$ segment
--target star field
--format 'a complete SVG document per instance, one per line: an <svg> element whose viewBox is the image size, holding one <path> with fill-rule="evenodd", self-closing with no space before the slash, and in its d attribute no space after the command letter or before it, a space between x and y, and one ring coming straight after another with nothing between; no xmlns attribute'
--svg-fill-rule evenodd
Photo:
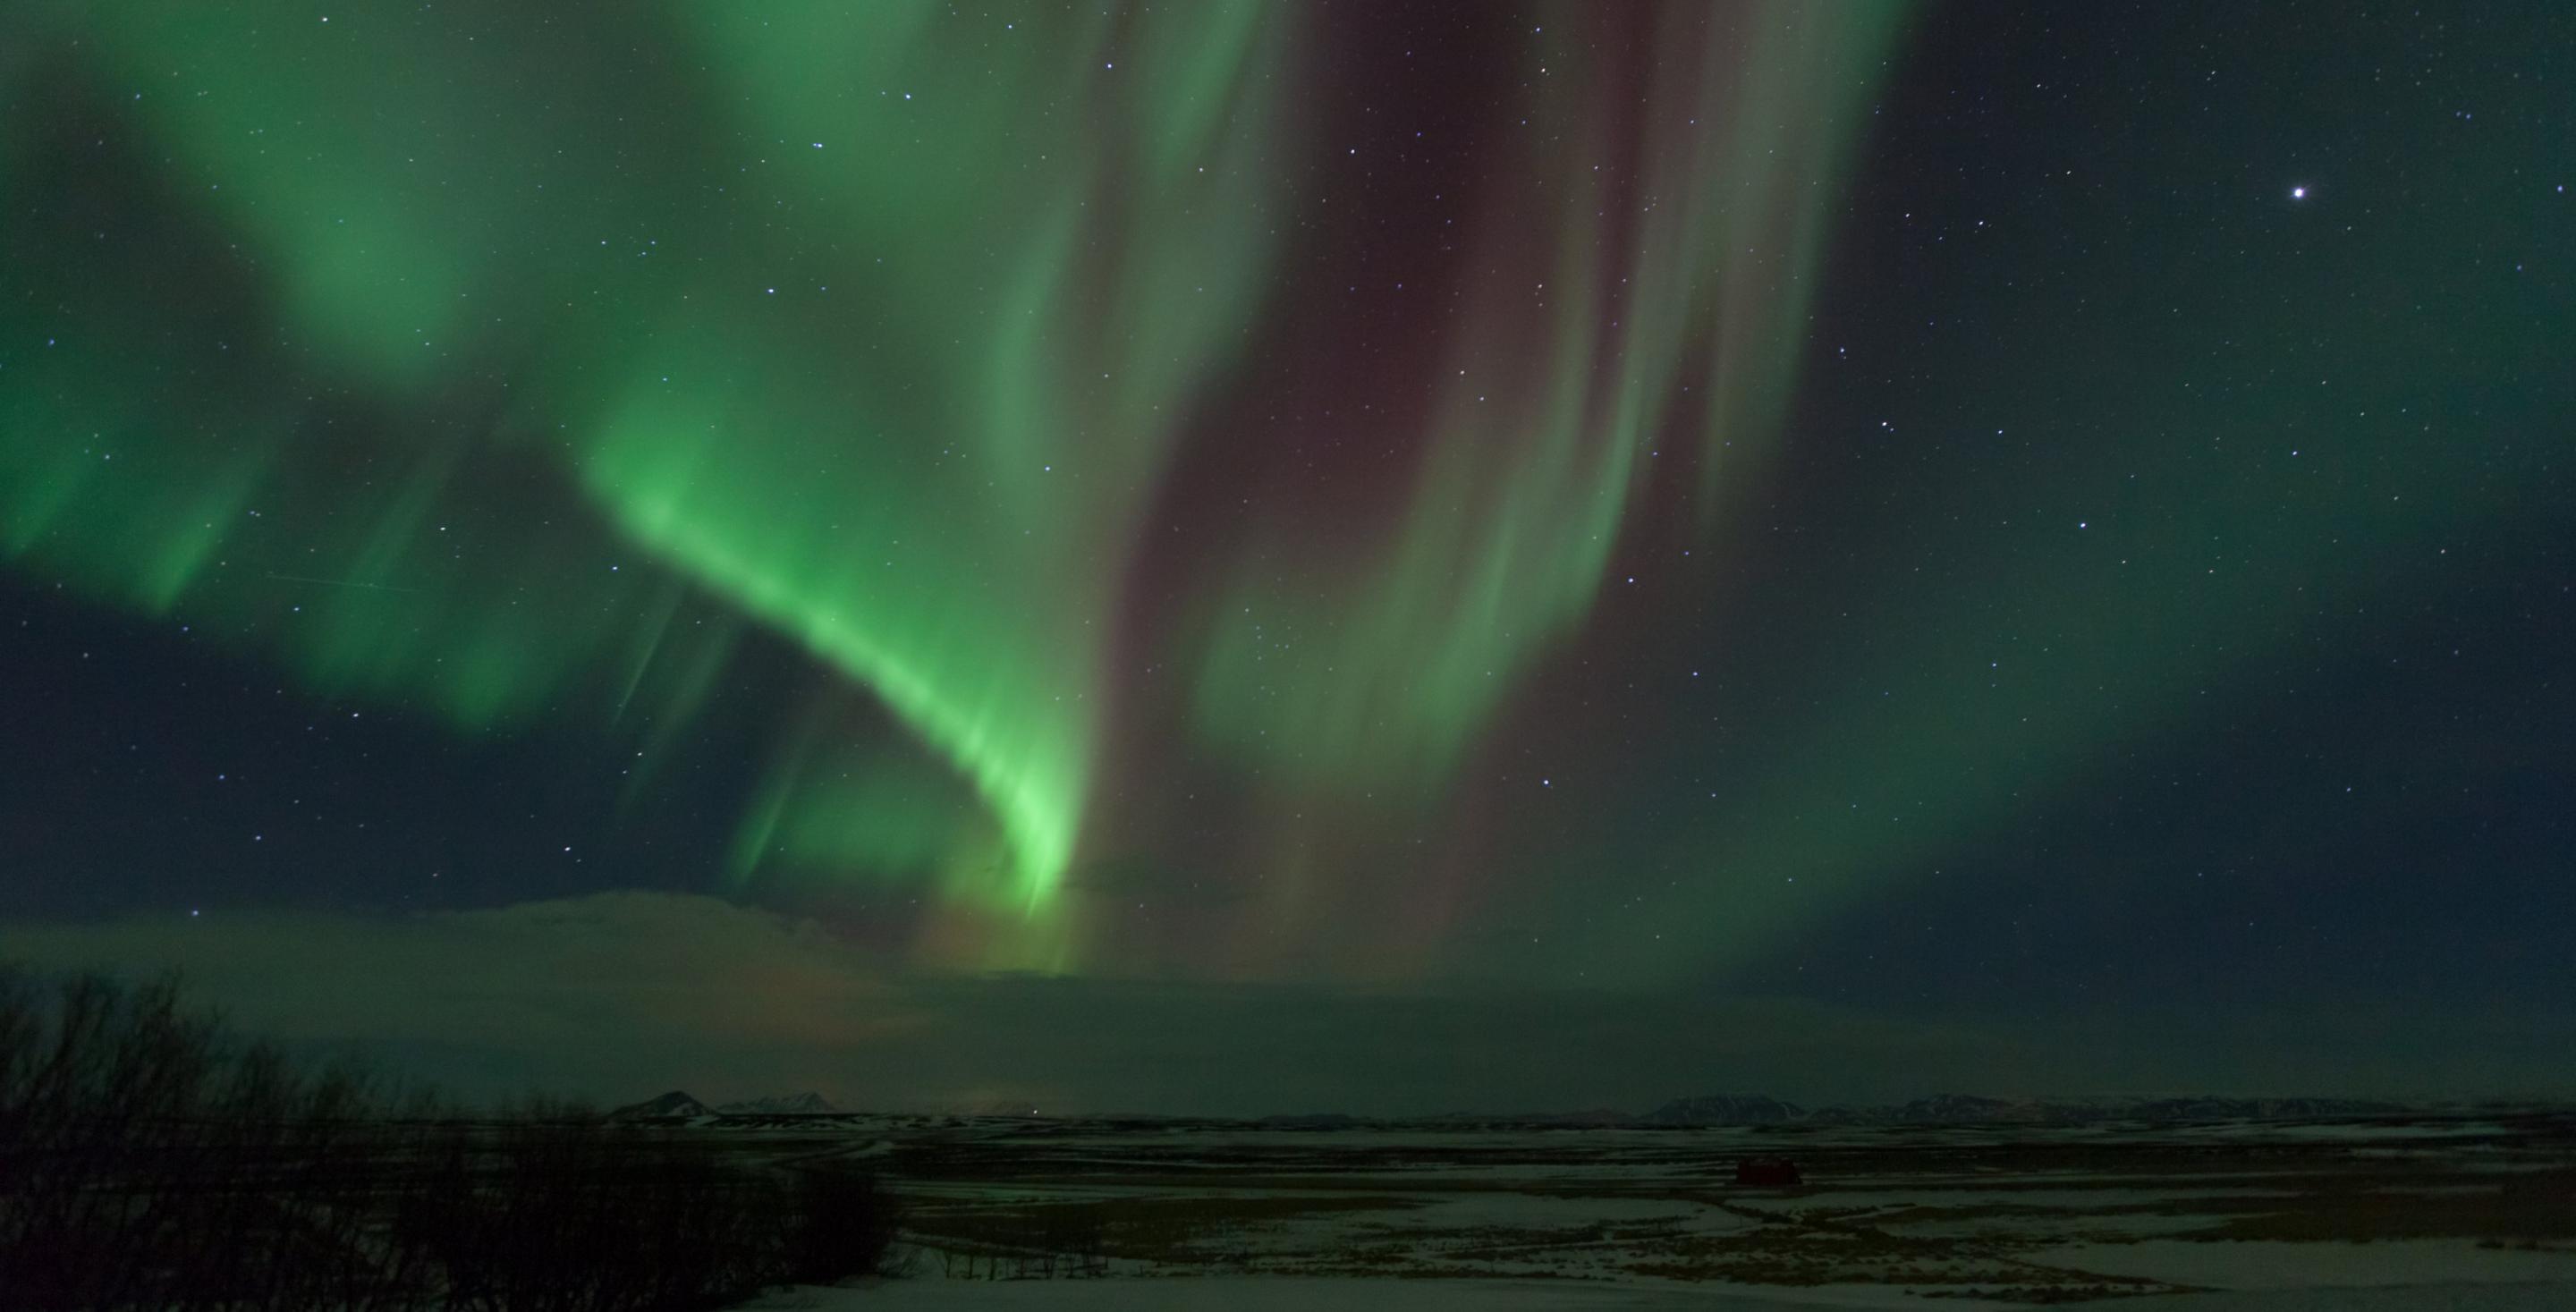
<svg viewBox="0 0 2576 1312"><path fill-rule="evenodd" d="M0 840L0 919L23 922L448 915L635 889L780 911L901 970L1346 987L1653 991L1792 999L1917 1020L2570 1007L2576 648L2576 199L2576 19L2554 5L2222 9L1761 5L888 4L544 9L495 3L245 15L180 4L28 7L0 21L0 197Z"/></svg>

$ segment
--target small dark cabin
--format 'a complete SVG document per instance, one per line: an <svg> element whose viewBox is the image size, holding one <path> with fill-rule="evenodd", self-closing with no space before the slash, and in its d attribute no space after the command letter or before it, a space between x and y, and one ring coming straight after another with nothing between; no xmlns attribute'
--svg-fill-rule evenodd
<svg viewBox="0 0 2576 1312"><path fill-rule="evenodd" d="M1740 1186L1769 1187L1793 1187L1803 1184L1800 1169L1794 1161L1784 1158L1754 1158L1740 1158L1736 1164L1735 1183Z"/></svg>

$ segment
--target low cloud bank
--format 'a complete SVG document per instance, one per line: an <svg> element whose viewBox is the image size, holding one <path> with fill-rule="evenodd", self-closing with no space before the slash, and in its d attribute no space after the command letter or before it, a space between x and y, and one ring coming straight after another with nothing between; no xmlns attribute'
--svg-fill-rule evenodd
<svg viewBox="0 0 2576 1312"><path fill-rule="evenodd" d="M706 897L624 892L487 910L392 917L277 912L194 919L0 925L0 958L38 968L182 973L191 996L251 1030L308 1050L354 1050L473 1098L540 1090L617 1102L680 1086L711 1100L814 1088L846 1106L900 1110L981 1108L1234 1114L1330 1110L1371 1114L1651 1107L1668 1098L1720 1090L1760 1091L1811 1102L1890 1100L1939 1090L2307 1092L2411 1097L2567 1093L2576 1026L2524 1015L2348 1015L1913 1017L1869 1014L1808 999L1623 992L1398 991L1120 979L925 974L893 966L813 922Z"/></svg>

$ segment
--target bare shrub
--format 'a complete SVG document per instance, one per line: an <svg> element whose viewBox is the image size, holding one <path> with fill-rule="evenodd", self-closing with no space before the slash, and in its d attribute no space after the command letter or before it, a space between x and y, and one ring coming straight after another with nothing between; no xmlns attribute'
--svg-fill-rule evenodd
<svg viewBox="0 0 2576 1312"><path fill-rule="evenodd" d="M679 1133L615 1127L579 1106L533 1102L497 1118L469 1119L427 1093L400 1096L355 1067L301 1070L272 1046L234 1043L211 1017L182 1010L174 982L128 988L96 976L49 984L0 968L0 1291L8 1308L396 1312L437 1307L492 1312L654 1312L722 1306L785 1280L833 1280L878 1268L893 1237L895 1207L864 1175L809 1172L792 1180L724 1157Z"/></svg>
<svg viewBox="0 0 2576 1312"><path fill-rule="evenodd" d="M786 1278L798 1283L826 1284L883 1270L898 1232L902 1212L894 1200L880 1189L872 1176L847 1170L826 1168L807 1170L799 1176L793 1195L794 1216L785 1233L783 1258Z"/></svg>

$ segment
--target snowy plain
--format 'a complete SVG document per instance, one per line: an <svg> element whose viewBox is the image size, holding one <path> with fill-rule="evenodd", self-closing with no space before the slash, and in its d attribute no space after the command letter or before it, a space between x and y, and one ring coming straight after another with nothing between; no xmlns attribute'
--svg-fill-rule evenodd
<svg viewBox="0 0 2576 1312"><path fill-rule="evenodd" d="M2412 1115L2340 1123L1620 1128L1422 1124L1292 1130L1218 1122L856 1117L703 1120L687 1129L803 1169L868 1168L905 1201L904 1274L847 1288L781 1290L750 1306L767 1310L1196 1309L1498 1309L1505 1312L2015 1307L2115 1299L2122 1309L2194 1308L2202 1312L2310 1312L2315 1309L2576 1309L2576 1116L2538 1111L2519 1116ZM1735 1163L1752 1156L1793 1158L1804 1176L1795 1188L1736 1185Z"/></svg>

